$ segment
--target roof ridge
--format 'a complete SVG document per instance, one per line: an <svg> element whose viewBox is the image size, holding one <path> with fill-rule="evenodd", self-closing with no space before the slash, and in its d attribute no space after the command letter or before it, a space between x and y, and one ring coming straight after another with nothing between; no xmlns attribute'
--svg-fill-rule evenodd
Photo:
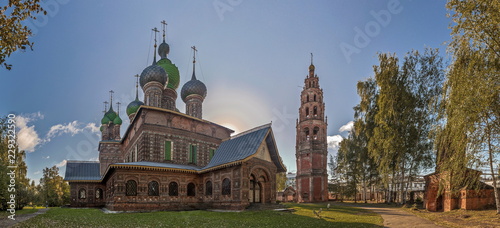
<svg viewBox="0 0 500 228"><path fill-rule="evenodd" d="M233 139L243 136L244 135L246 135L262 129L271 127L272 123L267 123L269 124L266 124L250 129L240 133L230 138Z"/></svg>
<svg viewBox="0 0 500 228"><path fill-rule="evenodd" d="M73 160L68 160L65 162L70 163L101 163L98 161L87 161Z"/></svg>

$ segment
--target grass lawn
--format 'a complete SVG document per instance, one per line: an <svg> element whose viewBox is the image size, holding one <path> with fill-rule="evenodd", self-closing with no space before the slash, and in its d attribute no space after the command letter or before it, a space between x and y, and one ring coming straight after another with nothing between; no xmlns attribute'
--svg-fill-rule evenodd
<svg viewBox="0 0 500 228"><path fill-rule="evenodd" d="M100 209L87 209L53 208L46 213L14 226L17 227L133 227L288 227L373 227L382 227L382 218L378 215L362 209L333 205L330 210L326 210L326 204L285 204L296 211L292 213L288 212L279 212L270 210L256 211L232 212L215 212L199 210L193 211L167 212L133 213L105 214ZM317 218L314 214L312 210L318 211L320 208L324 208L321 213L322 219Z"/></svg>
<svg viewBox="0 0 500 228"><path fill-rule="evenodd" d="M412 210L409 208L403 208L419 217L425 218L443 226L460 228L465 227L500 227L500 216L496 214L496 210L465 210L459 209L446 212L430 212L423 209L416 210Z"/></svg>

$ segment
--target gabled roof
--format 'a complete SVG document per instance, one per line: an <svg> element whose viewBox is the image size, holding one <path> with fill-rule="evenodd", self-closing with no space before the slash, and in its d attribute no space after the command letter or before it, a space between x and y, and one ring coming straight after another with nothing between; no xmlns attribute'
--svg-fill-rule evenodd
<svg viewBox="0 0 500 228"><path fill-rule="evenodd" d="M66 165L66 169L65 176L64 180L69 181L99 181L101 180L100 171L100 163L96 161L68 161Z"/></svg>
<svg viewBox="0 0 500 228"><path fill-rule="evenodd" d="M269 149L270 155L273 162L277 167L279 172L284 172L285 169L279 156L274 138L272 134L271 124L268 124L261 126L239 134L233 137L232 139L222 142L219 147L215 152L214 156L211 160L208 165L201 169L204 171L223 166L229 165L236 162L240 162L256 154L261 144L265 141Z"/></svg>

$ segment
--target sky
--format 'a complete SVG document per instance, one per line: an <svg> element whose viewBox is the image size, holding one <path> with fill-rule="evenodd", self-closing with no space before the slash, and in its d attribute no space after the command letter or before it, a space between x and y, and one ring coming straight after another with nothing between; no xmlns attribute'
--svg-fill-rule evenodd
<svg viewBox="0 0 500 228"><path fill-rule="evenodd" d="M192 46L197 46L196 76L207 85L207 96L203 104L203 118L241 132L271 122L280 155L289 172L295 170L295 128L301 92L311 59L310 52L314 55L313 61L324 96L328 126L329 153L335 155L339 143L352 127L353 108L359 101L356 91L356 83L373 76L373 65L378 64L377 53L394 53L401 58L410 50L423 50L427 47L439 48L442 55L446 58L445 43L451 39L445 0L343 0L291 1L273 0L206 0L150 1L45 0L43 5L48 12L24 23L36 34L31 39L34 43L33 51L16 52L6 61L14 66L12 70L0 69L1 116L16 114L18 143L27 152L28 178L38 181L45 167L58 166L64 176L66 160L98 160L99 129L104 107L103 101L109 101L109 90L115 91L113 102L121 102L120 115L124 121L121 129L123 134L129 123L125 113L126 105L135 98L135 75L151 64L153 57L152 28L156 27L161 30L161 20L167 21L167 42L170 46L169 58L179 69L181 76L180 87L191 78L192 70ZM179 97L176 105L181 112L185 112L185 105Z"/></svg>

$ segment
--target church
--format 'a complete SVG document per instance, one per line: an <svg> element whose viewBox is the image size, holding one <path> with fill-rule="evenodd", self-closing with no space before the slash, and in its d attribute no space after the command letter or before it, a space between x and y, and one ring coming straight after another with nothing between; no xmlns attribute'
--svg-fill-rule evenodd
<svg viewBox="0 0 500 228"><path fill-rule="evenodd" d="M176 107L180 77L179 71L169 58L170 46L165 41L165 31L166 23L162 21L163 27L163 42L157 47L155 38L155 51L153 63L143 70L136 84L136 99L128 104L126 111L130 123L122 137L120 133L122 122L120 114L113 109L112 92L109 105L102 119L100 128L102 137L98 147L100 161L67 161L65 179L70 184L70 206L75 207L103 207L113 211L143 211L209 209L243 210L253 203L276 203L276 174L287 171L278 152L271 124L256 127L233 136L233 130L202 118L203 102L207 96L207 88L203 82L197 79L195 72L196 48L194 47L192 78L181 87L180 96L186 106L185 113L181 113ZM139 84L144 94L143 102L139 98ZM156 49L160 58L156 62Z"/></svg>

